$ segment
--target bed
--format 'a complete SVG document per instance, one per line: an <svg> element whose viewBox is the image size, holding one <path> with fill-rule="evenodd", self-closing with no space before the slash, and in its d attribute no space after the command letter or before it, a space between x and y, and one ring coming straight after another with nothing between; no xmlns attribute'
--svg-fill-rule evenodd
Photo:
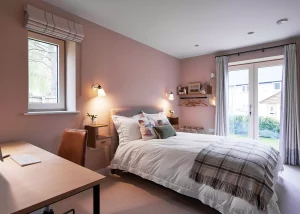
<svg viewBox="0 0 300 214"><path fill-rule="evenodd" d="M154 139L146 141L141 139L131 141L125 144L118 145L118 135L111 121L112 146L116 151L115 155L110 165L111 169L116 169L129 172L173 190L181 194L198 199L203 203L208 205L224 214L252 214L259 213L280 214L278 206L276 193L272 196L266 212L259 211L257 208L246 201L206 185L197 183L188 177L189 172L198 153L207 146L223 138L219 136L185 133L178 132L176 136L165 139ZM155 107L140 107L136 108L115 109L111 110L111 115L119 115L129 117L139 113L142 111L149 113L157 113L163 110ZM276 181L279 172L283 168L280 160L273 172Z"/></svg>

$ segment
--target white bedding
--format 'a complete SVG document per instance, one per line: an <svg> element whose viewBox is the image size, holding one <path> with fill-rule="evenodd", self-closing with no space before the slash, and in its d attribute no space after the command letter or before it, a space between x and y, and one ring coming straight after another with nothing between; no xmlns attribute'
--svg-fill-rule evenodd
<svg viewBox="0 0 300 214"><path fill-rule="evenodd" d="M224 137L186 133L177 133L177 136L171 137L167 139L153 139L148 141L138 140L133 141L119 145L114 158L111 163L111 168L123 170L137 175L171 189L180 193L197 199L224 214L258 214L262 213L254 206L244 200L230 195L226 193L212 188L206 185L200 184L195 182L187 176L193 164L194 159L201 150L210 144L215 143ZM270 202L266 213L271 214L280 214L278 206L276 202L278 200L275 193ZM278 171L282 169L282 165L280 161L274 173L277 180Z"/></svg>

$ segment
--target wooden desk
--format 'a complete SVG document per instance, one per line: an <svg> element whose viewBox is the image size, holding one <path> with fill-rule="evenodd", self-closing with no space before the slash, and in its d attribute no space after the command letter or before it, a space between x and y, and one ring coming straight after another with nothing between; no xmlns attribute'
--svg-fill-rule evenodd
<svg viewBox="0 0 300 214"><path fill-rule="evenodd" d="M2 153L7 154L14 155L29 154L43 161L40 163L28 166L22 167L10 158L4 159L4 162L0 162L0 209L2 214L20 214L32 212L57 202L91 188L93 188L94 206L94 214L100 214L100 180L104 178L104 176L68 161L28 143L24 142L14 142L0 145L2 149Z"/></svg>

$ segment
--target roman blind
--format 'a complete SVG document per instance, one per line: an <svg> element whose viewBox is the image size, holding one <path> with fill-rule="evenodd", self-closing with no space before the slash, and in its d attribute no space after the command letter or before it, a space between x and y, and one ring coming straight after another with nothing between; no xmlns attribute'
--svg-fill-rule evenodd
<svg viewBox="0 0 300 214"><path fill-rule="evenodd" d="M81 25L65 19L37 8L30 5L26 5L25 8L26 13L25 16L25 28L31 31L49 36L57 38L63 40L68 40L76 42L81 43L84 37L83 26Z"/></svg>

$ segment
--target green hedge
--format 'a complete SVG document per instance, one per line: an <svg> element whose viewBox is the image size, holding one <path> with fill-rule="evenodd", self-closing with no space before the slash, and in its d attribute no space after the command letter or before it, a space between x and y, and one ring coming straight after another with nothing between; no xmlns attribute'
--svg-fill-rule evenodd
<svg viewBox="0 0 300 214"><path fill-rule="evenodd" d="M237 134L244 135L248 133L248 124L249 118L248 116L240 115L236 115L234 116L230 116L229 119L229 123L230 131L229 129L230 134Z"/></svg>
<svg viewBox="0 0 300 214"><path fill-rule="evenodd" d="M280 121L277 120L269 117L259 117L259 130L268 130L278 133L280 132Z"/></svg>
<svg viewBox="0 0 300 214"><path fill-rule="evenodd" d="M260 137L275 138L279 139L280 127L280 122L277 120L273 118L267 117L259 117L259 131L260 129L259 135ZM230 116L229 119L229 123L230 131L229 129L230 134L233 134L244 135L248 134L248 125L249 117L244 115L236 115L234 116Z"/></svg>

